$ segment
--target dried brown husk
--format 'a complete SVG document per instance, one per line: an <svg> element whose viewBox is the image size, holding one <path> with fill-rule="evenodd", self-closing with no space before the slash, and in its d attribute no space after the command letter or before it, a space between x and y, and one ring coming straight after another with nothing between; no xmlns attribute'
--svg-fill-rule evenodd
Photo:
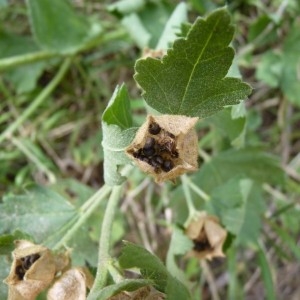
<svg viewBox="0 0 300 300"><path fill-rule="evenodd" d="M86 300L86 288L92 285L91 275L86 269L82 268L73 268L63 273L58 279L57 279L53 285L49 290L47 294L47 300L68 300L72 299L81 300Z"/></svg>
<svg viewBox="0 0 300 300"><path fill-rule="evenodd" d="M159 292L152 287L150 286L146 286L141 288L140 288L133 292L122 292L114 296L109 298L109 300L164 300L166 295L160 292Z"/></svg>
<svg viewBox="0 0 300 300"><path fill-rule="evenodd" d="M210 260L215 257L225 257L222 248L227 236L227 231L221 226L217 217L209 215L205 212L199 212L196 218L191 221L188 225L186 229L186 234L194 243L194 248L190 255L190 256L194 256L200 259L208 259Z"/></svg>
<svg viewBox="0 0 300 300"><path fill-rule="evenodd" d="M198 141L195 126L199 118L176 115L169 115L155 116L149 115L145 123L139 128L133 141L126 150L127 155L134 161L141 170L153 176L156 182L160 183L167 180L173 180L184 173L197 170L198 166L197 160L198 156ZM170 171L158 170L150 164L138 158L137 153L144 147L146 140L150 137L155 139L156 150L163 159L171 160L174 166ZM173 152L178 154L178 157L171 156L172 151L165 151L159 152L161 148L160 146L167 143L172 143ZM159 134L154 135L149 132L149 125L157 123L162 130Z"/></svg>
<svg viewBox="0 0 300 300"><path fill-rule="evenodd" d="M50 250L43 246L34 244L25 240L15 240L16 249L12 252L13 260L9 276L4 281L9 287L9 293L8 300L28 299L27 300L35 299L38 294L50 285L55 275L56 270L53 256ZM28 269L23 268L25 257L30 257L36 255L39 257L32 263ZM16 270L22 270L22 278L20 278L20 272Z"/></svg>

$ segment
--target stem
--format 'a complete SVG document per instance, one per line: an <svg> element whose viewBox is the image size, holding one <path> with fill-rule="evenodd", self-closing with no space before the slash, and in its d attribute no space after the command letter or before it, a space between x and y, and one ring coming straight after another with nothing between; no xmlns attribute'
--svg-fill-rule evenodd
<svg viewBox="0 0 300 300"><path fill-rule="evenodd" d="M89 295L88 299L93 299L94 295L95 295L105 286L107 278L109 265L111 260L111 256L110 256L109 252L111 241L111 237L112 227L116 210L119 202L122 189L123 185L119 186L114 186L107 205L102 224L99 244L98 261L97 271L95 280L92 288Z"/></svg>
<svg viewBox="0 0 300 300"><path fill-rule="evenodd" d="M188 219L192 218L192 217L196 214L197 210L194 205L190 191L188 184L188 180L187 175L186 176L185 174L181 176L182 183L183 189L187 204L189 213L189 215Z"/></svg>
<svg viewBox="0 0 300 300"><path fill-rule="evenodd" d="M29 106L18 119L16 119L0 136L0 143L6 138L9 136L35 111L39 105L41 105L44 101L53 91L60 82L67 71L71 64L72 58L67 58L61 66L57 74L56 75L43 91L35 98Z"/></svg>
<svg viewBox="0 0 300 300"><path fill-rule="evenodd" d="M211 199L209 195L207 194L198 186L189 178L191 177L186 176L187 183L193 191L199 195L202 199L206 201L210 201Z"/></svg>
<svg viewBox="0 0 300 300"><path fill-rule="evenodd" d="M91 197L80 207L79 212L81 212L81 216L80 214L79 219L77 215L76 216L75 221L73 217L64 227L63 230L66 230L66 228L70 228L66 233L54 247L51 249L56 250L65 245L72 237L76 232L86 221L99 205L104 198L106 198L111 191L111 187L104 185Z"/></svg>
<svg viewBox="0 0 300 300"><path fill-rule="evenodd" d="M28 158L30 160L36 165L38 169L45 173L50 183L52 184L56 182L56 178L54 173L50 171L44 163L36 156L34 152L29 149L26 145L19 140L13 137L11 137L11 139L12 143L20 149Z"/></svg>
<svg viewBox="0 0 300 300"><path fill-rule="evenodd" d="M20 65L32 63L38 61L48 59L58 55L57 54L56 52L48 51L38 51L36 52L30 53L6 58L0 59L0 71L16 67Z"/></svg>

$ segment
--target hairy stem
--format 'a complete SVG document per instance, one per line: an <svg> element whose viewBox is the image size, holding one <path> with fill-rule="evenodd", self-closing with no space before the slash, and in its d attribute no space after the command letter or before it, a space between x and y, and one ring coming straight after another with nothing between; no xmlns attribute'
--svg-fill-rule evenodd
<svg viewBox="0 0 300 300"><path fill-rule="evenodd" d="M111 257L109 253L111 241L111 236L112 228L116 210L119 202L122 189L122 186L114 186L107 205L104 217L102 224L99 244L98 263L96 276L95 281L89 295L88 299L94 299L99 291L105 286L107 278L108 272L108 267L111 261Z"/></svg>

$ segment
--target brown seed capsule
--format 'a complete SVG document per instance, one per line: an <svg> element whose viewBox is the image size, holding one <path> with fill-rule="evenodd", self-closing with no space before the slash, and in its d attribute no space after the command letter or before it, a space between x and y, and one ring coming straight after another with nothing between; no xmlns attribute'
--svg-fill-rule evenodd
<svg viewBox="0 0 300 300"><path fill-rule="evenodd" d="M197 135L194 127L198 119L184 116L169 115L153 116L149 115L147 120L139 129L132 143L126 148L126 154L135 161L136 164L145 172L150 174L154 177L156 182L162 182L166 180L172 180L181 175L188 172L197 170L198 146ZM149 158L149 162L143 159L143 157ZM156 159L158 155L160 158Z"/></svg>
<svg viewBox="0 0 300 300"><path fill-rule="evenodd" d="M193 250L190 256L194 256L200 259L206 258L210 260L214 257L220 257L224 256L222 249L224 243L226 238L227 234L226 230L220 225L217 217L209 215L204 211L198 212L196 217L191 221L187 225L186 231L186 235L193 241L194 245Z"/></svg>

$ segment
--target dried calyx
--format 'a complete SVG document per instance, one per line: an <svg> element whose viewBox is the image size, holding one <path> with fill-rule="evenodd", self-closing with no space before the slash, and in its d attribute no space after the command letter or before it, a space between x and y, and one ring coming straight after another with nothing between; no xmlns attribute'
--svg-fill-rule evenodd
<svg viewBox="0 0 300 300"><path fill-rule="evenodd" d="M198 212L197 216L187 224L186 235L192 240L194 245L193 250L189 255L194 256L200 259L211 259L215 257L220 257L224 256L222 249L224 243L226 239L227 233L225 229L221 226L217 217L209 215L204 211Z"/></svg>
<svg viewBox="0 0 300 300"><path fill-rule="evenodd" d="M145 172L153 175L157 182L161 182L167 180L171 180L189 171L195 171L197 168L197 153L198 148L197 141L197 136L194 127L198 119L184 116L169 115L155 116L150 115L145 123L139 129L132 143L126 150L127 155L134 160L139 167Z"/></svg>

